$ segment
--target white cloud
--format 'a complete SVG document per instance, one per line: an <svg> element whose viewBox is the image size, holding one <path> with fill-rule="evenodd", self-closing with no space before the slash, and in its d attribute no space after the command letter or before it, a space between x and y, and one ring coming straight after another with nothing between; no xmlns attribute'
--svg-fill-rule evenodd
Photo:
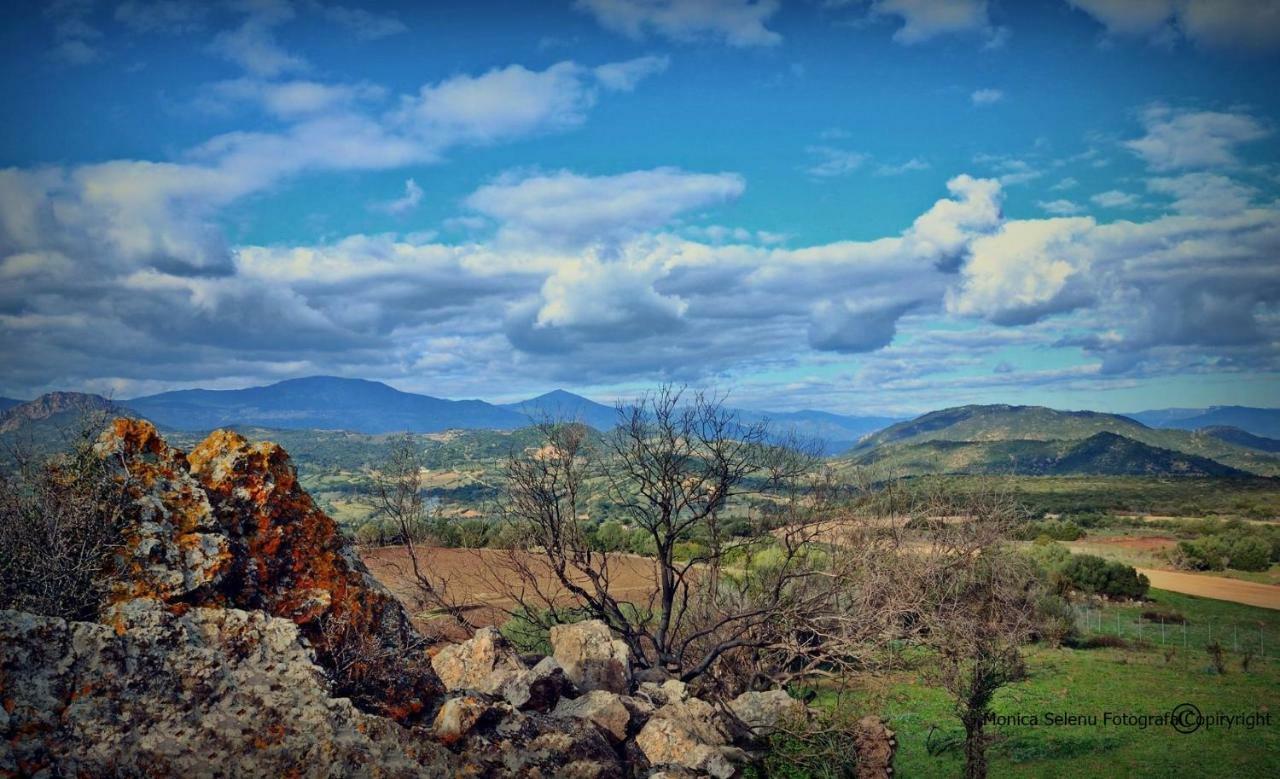
<svg viewBox="0 0 1280 779"><path fill-rule="evenodd" d="M781 42L781 36L764 25L780 6L779 0L577 0L576 7L591 14L603 27L632 38L640 39L650 32L678 42L686 42L706 38L720 39L732 46L772 46Z"/></svg>
<svg viewBox="0 0 1280 779"><path fill-rule="evenodd" d="M1080 213L1083 209L1080 205L1072 201L1065 199L1058 199L1051 201L1038 201L1037 206L1045 212L1055 216L1068 216Z"/></svg>
<svg viewBox="0 0 1280 779"><path fill-rule="evenodd" d="M501 222L508 237L557 244L579 245L596 242L663 226L679 214L737 199L746 188L743 178L733 173L706 174L685 172L674 168L659 168L610 176L584 176L566 171L523 176L509 175L479 189L466 199L466 206Z"/></svg>
<svg viewBox="0 0 1280 779"><path fill-rule="evenodd" d="M810 175L823 178L837 177L847 175L859 169L869 159L868 155L862 153L829 146L809 146L805 151L810 155L818 160L806 169Z"/></svg>
<svg viewBox="0 0 1280 779"><path fill-rule="evenodd" d="M405 181L405 191L402 197L378 205L378 209L397 216L405 214L413 210L421 203L424 193L423 189L411 178Z"/></svg>
<svg viewBox="0 0 1280 779"><path fill-rule="evenodd" d="M985 106L997 103L1004 99L1004 92L998 89L988 88L973 91L970 96L973 106Z"/></svg>
<svg viewBox="0 0 1280 779"><path fill-rule="evenodd" d="M1235 147L1269 136L1271 131L1249 115L1237 113L1177 111L1161 105L1149 107L1142 115L1147 134L1141 138L1125 142L1125 146L1145 160L1153 170L1164 170L1228 166L1236 164Z"/></svg>
<svg viewBox="0 0 1280 779"><path fill-rule="evenodd" d="M542 71L530 71L519 64L492 70L479 76L459 75L433 85L424 86L414 98L405 100L400 115L403 122L429 141L444 139L474 143L485 143L541 131L562 129L581 124L597 96L587 82L585 68L572 62L560 62Z"/></svg>
<svg viewBox="0 0 1280 779"><path fill-rule="evenodd" d="M1105 192L1091 196L1090 201L1099 206L1106 208L1125 208L1134 206L1138 204L1138 199L1135 195L1117 190L1110 190Z"/></svg>
<svg viewBox="0 0 1280 779"><path fill-rule="evenodd" d="M1185 214L1226 216L1241 212L1250 207L1258 193L1256 189L1218 174L1203 172L1197 172L1171 178L1155 178L1147 182L1148 189L1155 193L1173 198L1174 211Z"/></svg>
<svg viewBox="0 0 1280 779"><path fill-rule="evenodd" d="M1090 254L1076 244L1077 239L1095 226L1093 219L1084 217L1006 222L996 234L975 240L971 248L971 257L962 270L962 283L947 294L947 310L956 314L985 317L998 323L1014 324L1032 320L1048 314L1073 308L1084 303L1084 296L1073 292L1069 282L1074 278L1089 271Z"/></svg>
<svg viewBox="0 0 1280 779"><path fill-rule="evenodd" d="M1067 0L1070 4L1093 16L1112 34L1145 37L1158 42L1167 42L1182 37L1198 45L1220 48L1270 51L1280 46L1280 3L1275 0Z"/></svg>
<svg viewBox="0 0 1280 779"><path fill-rule="evenodd" d="M669 66L671 60L666 56L647 55L627 61L612 63L596 67L593 72L598 82L608 90L630 92L646 77L664 72Z"/></svg>
<svg viewBox="0 0 1280 779"><path fill-rule="evenodd" d="M1076 187L1080 184L1074 177L1066 177L1050 188L1051 190L1058 191L1065 191Z"/></svg>
<svg viewBox="0 0 1280 779"><path fill-rule="evenodd" d="M872 14L898 17L904 24L892 35L895 41L904 44L914 44L923 42L941 35L968 33L979 33L989 36L991 40L1002 42L1007 33L993 29L989 18L986 0L875 0L872 9Z"/></svg>

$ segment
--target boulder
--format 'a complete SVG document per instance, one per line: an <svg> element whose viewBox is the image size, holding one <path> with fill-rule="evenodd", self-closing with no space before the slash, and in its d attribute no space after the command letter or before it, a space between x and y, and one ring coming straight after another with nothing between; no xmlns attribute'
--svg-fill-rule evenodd
<svg viewBox="0 0 1280 779"><path fill-rule="evenodd" d="M490 693L497 693L505 683L515 675L527 672L526 668L501 634L492 627L478 629L472 639L443 647L431 659L432 666L445 688L450 691L466 689Z"/></svg>
<svg viewBox="0 0 1280 779"><path fill-rule="evenodd" d="M637 695L647 699L657 706L661 706L671 703L678 703L688 700L691 696L686 684L678 680L671 679L660 683L644 682L638 686Z"/></svg>
<svg viewBox="0 0 1280 779"><path fill-rule="evenodd" d="M784 690L772 690L760 692L750 691L742 694L728 703L728 707L736 717L758 734L765 734L777 727L779 723L804 717L807 713L807 708L802 702L790 697Z"/></svg>
<svg viewBox="0 0 1280 779"><path fill-rule="evenodd" d="M657 709L635 738L636 745L650 764L656 767L670 766L704 773L714 777L731 777L737 770L737 765L747 761L750 755L732 744L732 728L712 705L700 699L688 698L687 700L668 703Z"/></svg>
<svg viewBox="0 0 1280 779"><path fill-rule="evenodd" d="M0 775L111 776L207 776L213 766L222 776L337 776L373 774L394 777L454 775L456 760L447 750L388 719L363 713L345 699L331 697L323 674L293 623L258 612L221 608L189 608L178 614L155 599L135 599L114 607L108 624L71 622L14 611L0 611L0 685L8 714L0 724Z"/></svg>
<svg viewBox="0 0 1280 779"><path fill-rule="evenodd" d="M617 694L601 690L593 690L577 698L561 700L552 715L561 718L576 718L592 722L617 743L626 739L631 719L631 712Z"/></svg>
<svg viewBox="0 0 1280 779"><path fill-rule="evenodd" d="M629 652L625 642L614 639L607 625L598 619L578 623L553 626L550 631L550 641L553 648L553 655L571 682L583 691L602 690L622 694L629 692L631 682Z"/></svg>

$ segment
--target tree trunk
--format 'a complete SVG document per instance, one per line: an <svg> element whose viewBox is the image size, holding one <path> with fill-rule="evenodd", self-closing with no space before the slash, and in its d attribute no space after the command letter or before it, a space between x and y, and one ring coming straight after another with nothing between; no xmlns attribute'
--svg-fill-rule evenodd
<svg viewBox="0 0 1280 779"><path fill-rule="evenodd" d="M985 709L967 712L963 719L966 734L965 743L965 768L964 775L965 779L984 779L987 775L987 764L985 752L986 745L985 732Z"/></svg>

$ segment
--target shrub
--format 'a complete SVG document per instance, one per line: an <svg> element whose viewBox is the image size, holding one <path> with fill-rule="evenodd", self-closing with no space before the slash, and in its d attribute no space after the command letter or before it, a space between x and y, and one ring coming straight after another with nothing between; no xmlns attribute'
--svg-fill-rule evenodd
<svg viewBox="0 0 1280 779"><path fill-rule="evenodd" d="M23 461L15 474L0 477L0 608L10 608L73 620L94 619L111 585L113 559L122 542L123 513L128 501L127 474L110 462L96 456L91 449L98 426L87 421L70 450L42 462Z"/></svg>
<svg viewBox="0 0 1280 779"><path fill-rule="evenodd" d="M1020 530L1019 536L1024 539L1030 539L1044 536L1054 540L1067 541L1077 540L1085 536L1085 531L1078 525L1072 521L1052 520L1027 522Z"/></svg>
<svg viewBox="0 0 1280 779"><path fill-rule="evenodd" d="M1059 586L1084 592L1113 597L1139 599L1146 595L1150 583L1146 576L1138 573L1134 567L1117 562L1111 561L1092 555L1074 555L1058 572Z"/></svg>
<svg viewBox="0 0 1280 779"><path fill-rule="evenodd" d="M1214 640L1205 645L1205 649L1210 658L1213 669L1220 675L1226 674L1226 664L1225 649L1218 640Z"/></svg>
<svg viewBox="0 0 1280 779"><path fill-rule="evenodd" d="M1069 550L1060 544L1055 542L1046 536L1041 536L1027 550L1027 554L1045 576L1050 576L1058 571L1070 560L1072 556Z"/></svg>
<svg viewBox="0 0 1280 779"><path fill-rule="evenodd" d="M606 521L598 526L593 537L595 549L606 552L620 552L626 550L629 541L627 528L621 523L616 521Z"/></svg>
<svg viewBox="0 0 1280 779"><path fill-rule="evenodd" d="M1161 610L1146 610L1142 612L1142 618L1149 621L1153 622L1169 624L1184 624L1188 623L1187 618L1182 613L1172 610Z"/></svg>
<svg viewBox="0 0 1280 779"><path fill-rule="evenodd" d="M1270 565L1275 550L1273 541L1260 534L1233 528L1224 533L1209 535L1193 540L1181 541L1176 549L1180 565L1195 570L1222 570L1229 567L1237 570L1256 571L1266 570Z"/></svg>
<svg viewBox="0 0 1280 779"><path fill-rule="evenodd" d="M1077 635L1074 612L1070 604L1061 596L1054 594L1046 594L1037 601L1037 620L1038 624L1037 637L1049 645L1056 647L1074 640Z"/></svg>

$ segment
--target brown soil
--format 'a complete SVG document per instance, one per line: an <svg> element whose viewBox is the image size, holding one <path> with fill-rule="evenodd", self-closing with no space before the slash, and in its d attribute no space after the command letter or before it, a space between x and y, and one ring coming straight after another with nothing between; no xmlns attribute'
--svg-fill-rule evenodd
<svg viewBox="0 0 1280 779"><path fill-rule="evenodd" d="M1138 570L1149 578L1153 587L1185 594L1234 602L1271 609L1280 609L1280 586L1238 580L1226 578L1179 572L1139 568Z"/></svg>
<svg viewBox="0 0 1280 779"><path fill-rule="evenodd" d="M1160 551L1177 546L1177 539L1166 536L1153 535L1151 536L1089 536L1082 540L1083 543L1099 546L1108 546L1138 551L1147 551L1151 552Z"/></svg>
<svg viewBox="0 0 1280 779"><path fill-rule="evenodd" d="M466 609L467 618L476 625L501 625L518 606L519 579L514 573L515 564L525 564L540 574L538 587L558 606L572 601L540 557L492 549L461 549L415 546L419 564L437 587L443 586L450 601ZM437 627L441 620L424 611L419 599L408 552L401 546L360 549L361 557L373 575L404 603L421 626ZM653 562L643 557L613 554L610 558L610 591L616 598L644 603L654 588ZM529 603L544 604L531 592L525 592Z"/></svg>

